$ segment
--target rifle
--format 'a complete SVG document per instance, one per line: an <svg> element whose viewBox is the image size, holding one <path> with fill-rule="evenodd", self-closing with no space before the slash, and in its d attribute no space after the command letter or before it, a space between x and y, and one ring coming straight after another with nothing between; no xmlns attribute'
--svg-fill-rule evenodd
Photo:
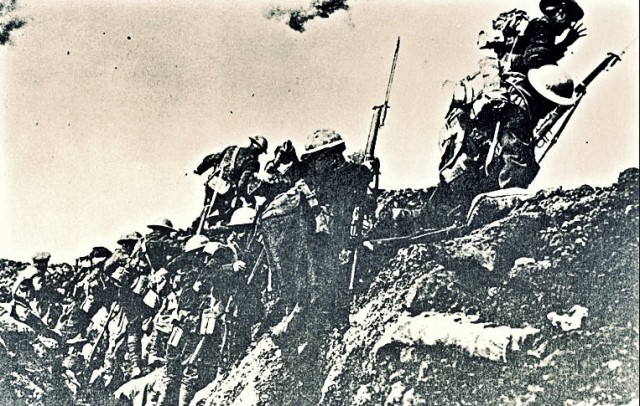
<svg viewBox="0 0 640 406"><path fill-rule="evenodd" d="M444 228L428 229L416 234L404 236L376 239L364 241L363 245L371 250L378 248L384 248L406 246L412 244L421 244L434 242L442 240L446 238L453 238L461 236L468 231L468 227L465 225L460 226L456 225L452 225Z"/></svg>
<svg viewBox="0 0 640 406"><path fill-rule="evenodd" d="M106 331L116 308L116 302L113 302L111 306L105 322L99 334L91 348L88 358L87 363L88 364L91 362L100 342Z"/></svg>
<svg viewBox="0 0 640 406"><path fill-rule="evenodd" d="M375 160L375 149L380 128L384 126L388 109L390 108L389 103L390 92L395 72L400 44L400 37L398 37L386 91L384 103L373 107L374 112L372 118L368 137L364 154L364 161ZM361 238L363 219L363 212L362 207L358 206L354 208L350 230L350 237L353 239ZM356 270L357 270L358 254L358 246L354 250L349 286L349 290L353 290ZM379 187L379 172L376 167L374 175L373 186L369 188L374 197L377 195Z"/></svg>
<svg viewBox="0 0 640 406"><path fill-rule="evenodd" d="M575 89L578 96L574 104L570 106L559 106L551 113L546 120L538 125L535 130L534 139L536 146L540 148L548 143L547 147L536 162L540 163L550 150L557 142L564 129L586 93L586 89L599 74L615 65L637 39L637 37L618 54L609 51L606 56L600 63ZM552 129L561 119L562 121L558 128L550 139L548 137Z"/></svg>
<svg viewBox="0 0 640 406"><path fill-rule="evenodd" d="M247 280L247 285L250 285L255 275L258 268L261 264L263 258L265 254L265 248L263 247L260 252L253 267Z"/></svg>

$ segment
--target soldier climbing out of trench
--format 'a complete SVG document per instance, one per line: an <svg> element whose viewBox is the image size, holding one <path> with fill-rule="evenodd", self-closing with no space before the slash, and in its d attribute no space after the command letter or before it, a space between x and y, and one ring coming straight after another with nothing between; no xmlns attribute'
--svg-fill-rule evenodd
<svg viewBox="0 0 640 406"><path fill-rule="evenodd" d="M166 351L167 360L165 381L167 386L156 403L160 406L170 405L187 406L196 392L213 379L221 368L222 356L228 338L230 311L232 307L232 287L227 284L229 275L233 274L236 267L233 250L223 242L210 240L201 234L189 239L184 247L184 253L168 266L170 272L173 276L178 299L172 331L167 344ZM222 240L222 235L218 233L216 237Z"/></svg>
<svg viewBox="0 0 640 406"><path fill-rule="evenodd" d="M249 186L255 178L260 169L259 156L268 151L268 143L265 137L259 135L249 137L250 143L248 147L229 146L221 152L206 156L193 172L198 175L202 175L210 169L214 169L205 184L205 198L203 211L194 224L195 234L200 234L208 223L208 218L217 213L218 221L227 222L234 208L242 206L241 201L251 204L255 204Z"/></svg>
<svg viewBox="0 0 640 406"><path fill-rule="evenodd" d="M574 0L542 0L539 5L544 16L530 20L524 11L514 10L501 14L493 23L492 30L481 32L479 47L489 53L480 60L478 72L462 80L451 89L452 99L441 138L442 158L439 166L440 183L432 195L432 215L436 222L451 213L463 215L473 198L480 193L513 186L526 188L536 175L538 168L534 156L533 129L556 105L570 105L574 98L572 82L554 66L564 55L569 46L585 35L585 29L579 22L585 13ZM539 83L544 80L559 81L564 83ZM552 86L551 90L541 90L541 86ZM537 83L530 83L532 73ZM556 40L564 33L564 40ZM549 99L550 92L557 94Z"/></svg>
<svg viewBox="0 0 640 406"><path fill-rule="evenodd" d="M348 264L340 261L340 253L351 246L350 229L353 209L367 199L367 188L377 170L377 161L367 160L360 164L347 161L343 155L345 143L341 135L332 130L324 129L315 132L308 137L301 160L303 178L287 192L276 197L263 212L260 223L269 262L274 275L274 286L281 300L274 310L291 317L291 325L287 330L309 344L319 345L326 333L333 328L346 325L350 300ZM285 333L278 331L276 335Z"/></svg>

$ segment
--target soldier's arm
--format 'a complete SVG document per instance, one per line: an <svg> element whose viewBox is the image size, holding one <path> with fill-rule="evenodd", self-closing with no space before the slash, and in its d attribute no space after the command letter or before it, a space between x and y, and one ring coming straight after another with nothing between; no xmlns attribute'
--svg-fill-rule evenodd
<svg viewBox="0 0 640 406"><path fill-rule="evenodd" d="M114 272L118 267L126 265L126 257L118 251L116 251L105 261L104 266L105 273L110 274Z"/></svg>
<svg viewBox="0 0 640 406"><path fill-rule="evenodd" d="M260 165L258 159L250 159L245 162L242 167L242 171L239 179L237 187L239 192L241 196L245 196L249 194L249 185L254 181L258 180L256 176L260 169Z"/></svg>
<svg viewBox="0 0 640 406"><path fill-rule="evenodd" d="M521 39L527 42L523 50L521 55L516 55L511 66L516 70L525 71L529 69L536 68L548 64L554 64L562 58L567 49L567 45L555 43L556 37L552 29L550 22L544 19L534 19L528 25Z"/></svg>
<svg viewBox="0 0 640 406"><path fill-rule="evenodd" d="M195 174L201 175L208 170L214 166L219 165L223 157L226 150L225 151L213 154L206 156L203 160L197 167L194 171Z"/></svg>

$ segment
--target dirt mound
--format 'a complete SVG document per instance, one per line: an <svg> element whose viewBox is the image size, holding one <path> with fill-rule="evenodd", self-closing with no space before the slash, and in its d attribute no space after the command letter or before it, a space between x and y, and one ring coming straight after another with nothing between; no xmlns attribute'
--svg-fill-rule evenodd
<svg viewBox="0 0 640 406"><path fill-rule="evenodd" d="M196 395L192 405L431 405L470 404L617 405L638 404L638 367L639 169L628 169L612 187L544 190L532 196L505 196L482 201L469 223L428 243L399 244L362 254L366 277L352 304L349 328L295 337L296 316L255 338L244 357L219 372L218 376ZM5 305L0 312L0 390L14 404L57 404L55 390L64 387L52 367L56 346L25 326L11 321ZM380 196L378 235L391 236L423 229L433 220L428 213L430 190L387 191ZM156 382L160 370L123 386L119 397L127 399L142 396L150 405L164 387ZM3 262L0 271L0 293L6 296L13 277L24 264ZM59 280L69 280L65 266ZM140 395L140 387L151 393Z"/></svg>
<svg viewBox="0 0 640 406"><path fill-rule="evenodd" d="M352 309L350 328L341 336L328 337L325 368L314 372L323 376L323 385L300 392L298 382L312 377L284 369L273 370L280 353L277 346L258 345L226 377L220 377L215 387L236 389L215 391L212 386L200 394L203 404L297 404L282 398L282 393L299 393L302 399L310 397L326 405L562 404L566 405L629 404L638 399L638 169L623 172L612 187L544 190L531 198L516 201L502 217L461 237L401 248L384 267L365 294ZM275 376L281 378L278 385L271 385Z"/></svg>

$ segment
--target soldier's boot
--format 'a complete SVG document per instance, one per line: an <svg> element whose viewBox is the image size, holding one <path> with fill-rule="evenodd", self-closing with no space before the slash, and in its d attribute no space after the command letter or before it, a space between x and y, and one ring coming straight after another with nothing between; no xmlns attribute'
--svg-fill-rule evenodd
<svg viewBox="0 0 640 406"><path fill-rule="evenodd" d="M179 393L178 406L188 406L192 399L195 394L195 385L198 379L198 372L196 368L192 365L187 365L184 371L181 382Z"/></svg>

